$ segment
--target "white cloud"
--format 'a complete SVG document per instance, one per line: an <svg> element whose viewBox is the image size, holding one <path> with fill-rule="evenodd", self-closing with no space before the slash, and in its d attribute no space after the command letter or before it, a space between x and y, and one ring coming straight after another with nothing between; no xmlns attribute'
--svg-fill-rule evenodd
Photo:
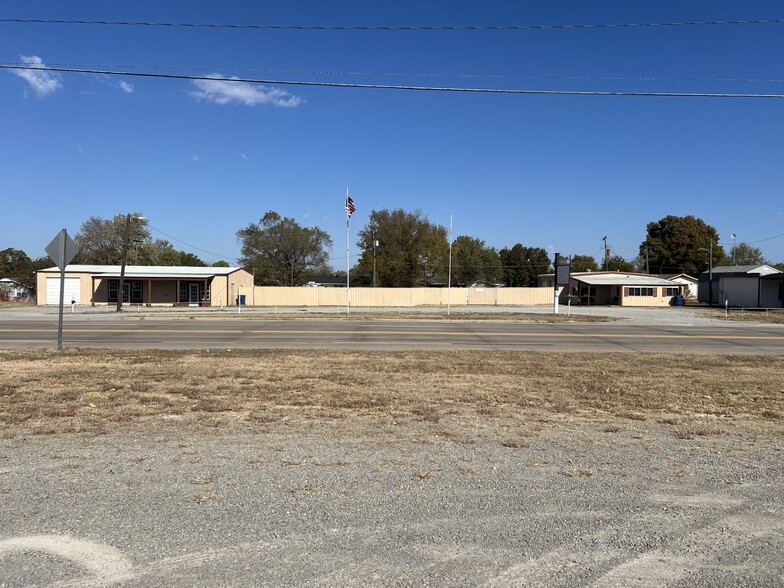
<svg viewBox="0 0 784 588"><path fill-rule="evenodd" d="M239 153L239 155L243 160L248 161L248 157L243 153Z"/></svg>
<svg viewBox="0 0 784 588"><path fill-rule="evenodd" d="M62 87L59 74L42 70L46 67L41 58L37 56L20 56L22 63L42 68L41 71L32 69L24 70L12 70L13 73L27 81L31 87L39 97L43 97L54 92Z"/></svg>
<svg viewBox="0 0 784 588"><path fill-rule="evenodd" d="M228 80L237 80L237 77L225 78L216 74L208 77L215 79L205 80L195 80L191 83L198 89L189 94L196 99L223 105L234 103L242 104L248 106L254 106L260 104L268 104L279 107L297 107L303 100L281 89Z"/></svg>
<svg viewBox="0 0 784 588"><path fill-rule="evenodd" d="M123 91L130 94L134 92L134 86L131 84L127 82L121 80L117 84L118 87Z"/></svg>

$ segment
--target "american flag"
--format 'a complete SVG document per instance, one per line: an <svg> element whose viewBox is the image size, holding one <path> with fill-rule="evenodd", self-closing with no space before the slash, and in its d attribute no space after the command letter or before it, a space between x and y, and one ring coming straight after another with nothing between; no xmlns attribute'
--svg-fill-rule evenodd
<svg viewBox="0 0 784 588"><path fill-rule="evenodd" d="M351 197L347 196L346 198L346 202L345 207L347 215L347 219L348 217L349 219L356 210L354 203Z"/></svg>

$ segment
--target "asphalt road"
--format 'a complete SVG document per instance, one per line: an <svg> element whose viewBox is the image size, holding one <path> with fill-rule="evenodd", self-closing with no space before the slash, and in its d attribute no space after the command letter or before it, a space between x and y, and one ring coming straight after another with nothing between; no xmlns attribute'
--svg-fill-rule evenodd
<svg viewBox="0 0 784 588"><path fill-rule="evenodd" d="M312 348L401 350L416 349L464 349L703 353L734 354L784 354L784 326L727 322L720 325L692 325L608 323L528 323L493 321L429 320L408 320L388 321L355 319L347 320L304 318L295 320L221 319L116 318L105 315L98 317L66 316L63 339L64 346L130 348ZM55 345L57 340L57 320L50 315L0 322L0 348L13 348Z"/></svg>

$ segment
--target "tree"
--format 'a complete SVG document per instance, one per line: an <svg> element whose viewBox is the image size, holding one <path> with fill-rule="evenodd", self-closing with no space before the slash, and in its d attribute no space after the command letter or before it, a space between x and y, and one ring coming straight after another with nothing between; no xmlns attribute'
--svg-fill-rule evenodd
<svg viewBox="0 0 784 588"><path fill-rule="evenodd" d="M618 255L614 255L606 258L605 271L632 272L636 271L635 263L626 261L624 258Z"/></svg>
<svg viewBox="0 0 784 588"><path fill-rule="evenodd" d="M493 248L486 246L482 240L466 236L459 236L454 242L452 248L452 282L456 285L466 287L476 283L492 284L498 281L502 275L501 262L497 251Z"/></svg>
<svg viewBox="0 0 784 588"><path fill-rule="evenodd" d="M116 215L110 220L94 216L87 219L81 226L75 237L79 250L73 262L77 264L118 265L122 263L122 255L123 243L127 238L128 248L127 264L136 265L187 266L203 266L207 265L194 254L178 250L168 241L159 239L153 240L144 220L139 218L141 213L131 213L129 226L128 215Z"/></svg>
<svg viewBox="0 0 784 588"><path fill-rule="evenodd" d="M31 288L35 288L35 271L50 267L54 264L48 257L43 257L35 259L31 259L24 251L12 248L8 248L0 251L0 278L8 278L20 283Z"/></svg>
<svg viewBox="0 0 784 588"><path fill-rule="evenodd" d="M709 266L709 254L701 249L710 249L712 243L713 267L720 265L725 256L723 247L718 245L719 237L715 228L708 225L702 220L691 215L684 217L670 215L658 221L648 223L646 240L639 247L640 256L644 258L647 248L650 269L652 273L686 273L695 276Z"/></svg>
<svg viewBox="0 0 784 588"><path fill-rule="evenodd" d="M276 211L269 211L256 223L252 223L237 232L237 237L241 245L241 265L254 273L256 283L262 285L285 285L292 286L301 285L308 274L328 272L329 249L332 245L331 237L327 233L316 227L310 228L300 226L293 218L281 217Z"/></svg>
<svg viewBox="0 0 784 588"><path fill-rule="evenodd" d="M770 263L765 258L760 248L754 247L747 243L741 242L731 248L728 258L736 265L761 265Z"/></svg>
<svg viewBox="0 0 784 588"><path fill-rule="evenodd" d="M222 260L212 263L210 267L230 267L229 263L223 260Z"/></svg>
<svg viewBox="0 0 784 588"><path fill-rule="evenodd" d="M122 261L123 242L127 237L129 245L129 258L133 260L132 252L141 249L137 246L150 242L151 238L145 222L136 218L141 213L131 213L130 229L127 236L125 232L128 228L127 215L121 214L116 215L110 220L94 216L88 218L81 226L74 239L79 249L73 263L82 264L111 265L119 265Z"/></svg>
<svg viewBox="0 0 784 588"><path fill-rule="evenodd" d="M376 262L377 284L383 287L413 287L419 284L428 285L437 282L447 283L448 249L447 232L445 227L431 223L419 209L409 213L402 209L389 210L383 209L371 211L368 224L358 233L359 238L358 245L362 252L354 271L361 283L372 283L374 250L373 241L377 240L379 244L376 248Z"/></svg>
<svg viewBox="0 0 784 588"><path fill-rule="evenodd" d="M594 257L585 255L574 255L571 260L571 272L592 272L599 271L599 267Z"/></svg>
<svg viewBox="0 0 784 588"><path fill-rule="evenodd" d="M526 247L518 243L510 249L504 248L500 250L499 255L503 269L504 283L510 287L527 287L535 285L537 275L549 272L551 268L549 255L545 249L539 248Z"/></svg>

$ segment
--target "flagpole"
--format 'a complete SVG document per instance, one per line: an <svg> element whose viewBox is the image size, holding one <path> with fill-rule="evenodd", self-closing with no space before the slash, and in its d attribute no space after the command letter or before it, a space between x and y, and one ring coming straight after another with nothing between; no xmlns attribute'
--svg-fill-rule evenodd
<svg viewBox="0 0 784 588"><path fill-rule="evenodd" d="M349 228L350 218L350 214L348 209L349 195L349 189L347 185L346 194L346 238L347 254L346 256L347 260L346 283L347 290L346 307L346 313L350 315L350 232Z"/></svg>
<svg viewBox="0 0 784 588"><path fill-rule="evenodd" d="M448 317L451 313L451 278L452 256L452 243L453 217L453 213L450 212L450 220L449 243L449 252L448 275Z"/></svg>

